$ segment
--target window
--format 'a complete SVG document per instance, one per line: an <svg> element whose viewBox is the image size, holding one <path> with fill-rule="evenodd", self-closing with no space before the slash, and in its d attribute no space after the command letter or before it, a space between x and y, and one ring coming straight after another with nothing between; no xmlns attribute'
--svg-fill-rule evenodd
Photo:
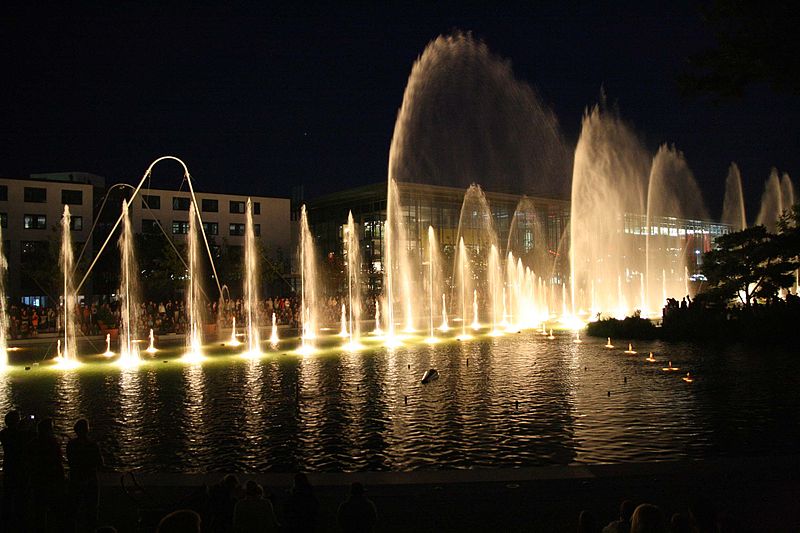
<svg viewBox="0 0 800 533"><path fill-rule="evenodd" d="M219 231L218 222L203 222L203 229L206 235L218 235Z"/></svg>
<svg viewBox="0 0 800 533"><path fill-rule="evenodd" d="M155 234L159 232L157 224L155 220L151 219L142 219L142 233L149 234Z"/></svg>
<svg viewBox="0 0 800 533"><path fill-rule="evenodd" d="M149 207L151 209L161 209L160 200L160 196L156 195L142 195L142 207L145 208Z"/></svg>
<svg viewBox="0 0 800 533"><path fill-rule="evenodd" d="M173 197L172 204L173 210L185 211L189 211L190 202L190 198L186 197Z"/></svg>
<svg viewBox="0 0 800 533"><path fill-rule="evenodd" d="M7 201L8 199L8 187L5 185L0 185L0 201Z"/></svg>
<svg viewBox="0 0 800 533"><path fill-rule="evenodd" d="M37 215L25 214L24 217L24 229L46 229L46 215Z"/></svg>
<svg viewBox="0 0 800 533"><path fill-rule="evenodd" d="M32 203L42 203L46 202L47 198L47 191L45 188L29 187L24 187L24 201Z"/></svg>
<svg viewBox="0 0 800 533"><path fill-rule="evenodd" d="M201 207L203 212L218 212L218 200L214 199L201 199Z"/></svg>
<svg viewBox="0 0 800 533"><path fill-rule="evenodd" d="M260 202L253 202L252 207L253 205L253 214L258 215L261 213L260 204Z"/></svg>
<svg viewBox="0 0 800 533"><path fill-rule="evenodd" d="M77 205L82 205L82 190L68 190L63 190L61 195L62 199L61 202L62 204Z"/></svg>
<svg viewBox="0 0 800 533"><path fill-rule="evenodd" d="M254 224L254 235L256 236L260 236L261 234L260 228L260 224Z"/></svg>
<svg viewBox="0 0 800 533"><path fill-rule="evenodd" d="M239 201L230 201L230 210L229 208L230 213L236 213L241 214L245 213L245 202Z"/></svg>
<svg viewBox="0 0 800 533"><path fill-rule="evenodd" d="M7 213L0 213L0 227L5 228L7 228L7 223L8 217Z"/></svg>
<svg viewBox="0 0 800 533"><path fill-rule="evenodd" d="M81 231L83 228L82 220L82 216L71 216L70 221L70 229L74 231Z"/></svg>
<svg viewBox="0 0 800 533"><path fill-rule="evenodd" d="M172 221L172 234L189 234L189 221Z"/></svg>
<svg viewBox="0 0 800 533"><path fill-rule="evenodd" d="M229 232L231 236L243 236L245 233L245 225L240 223L231 223L229 226Z"/></svg>

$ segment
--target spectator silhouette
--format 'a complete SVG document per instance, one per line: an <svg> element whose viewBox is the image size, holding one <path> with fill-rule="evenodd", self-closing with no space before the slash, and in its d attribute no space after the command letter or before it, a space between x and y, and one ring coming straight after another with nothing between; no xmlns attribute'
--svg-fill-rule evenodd
<svg viewBox="0 0 800 533"><path fill-rule="evenodd" d="M582 510L579 516L579 521L577 529L578 533L599 533L600 529L597 517L590 510Z"/></svg>
<svg viewBox="0 0 800 533"><path fill-rule="evenodd" d="M316 526L319 510L319 503L313 492L313 489L306 475L302 473L297 473L294 477L294 485L284 508L284 527L286 531L295 532L312 532L316 530Z"/></svg>
<svg viewBox="0 0 800 533"><path fill-rule="evenodd" d="M25 454L31 439L31 433L20 420L18 412L12 409L5 416L5 428L0 431L0 440L3 450L3 487L2 514L0 518L0 531L17 531L22 529L27 502L29 477L28 470L25 460Z"/></svg>
<svg viewBox="0 0 800 533"><path fill-rule="evenodd" d="M201 533L201 518L196 512L186 509L182 509L173 512L163 517L159 523L156 532L159 533Z"/></svg>
<svg viewBox="0 0 800 533"><path fill-rule="evenodd" d="M234 505L233 530L238 533L263 532L269 532L278 531L279 528L272 504L268 499L263 498L263 491L261 486L254 481L248 480L245 486L245 496Z"/></svg>
<svg viewBox="0 0 800 533"><path fill-rule="evenodd" d="M99 446L96 442L89 438L89 425L87 420L79 419L74 426L75 437L68 442L66 452L69 469L69 491L71 496L72 510L75 514L78 530L93 530L96 524L99 500L98 479L97 472L103 466L103 462Z"/></svg>
<svg viewBox="0 0 800 533"><path fill-rule="evenodd" d="M651 504L641 504L635 509L631 519L631 533L667 533L667 528L665 518L659 507Z"/></svg>
<svg viewBox="0 0 800 533"><path fill-rule="evenodd" d="M38 434L32 441L29 449L30 457L30 473L33 492L33 507L35 515L36 529L40 531L51 529L56 525L55 530L65 530L64 516L65 480L62 455L60 445L53 432L53 426L52 419L44 418L37 426Z"/></svg>
<svg viewBox="0 0 800 533"><path fill-rule="evenodd" d="M229 532L233 524L234 508L239 497L241 488L237 477L232 474L228 474L218 483L210 487L209 491L208 506L208 531L215 532Z"/></svg>
<svg viewBox="0 0 800 533"><path fill-rule="evenodd" d="M689 518L694 530L700 533L716 532L717 528L716 511L713 504L705 498L700 497L692 501L689 507Z"/></svg>
<svg viewBox="0 0 800 533"><path fill-rule="evenodd" d="M373 502L364 495L365 489L361 483L355 482L351 485L349 498L339 506L337 518L340 529L346 533L364 533L373 531L377 521L377 513L376 508Z"/></svg>
<svg viewBox="0 0 800 533"><path fill-rule="evenodd" d="M619 512L619 516L618 520L612 521L603 529L603 533L629 533L631 517L634 511L635 507L632 501L628 500L624 500L620 505Z"/></svg>
<svg viewBox="0 0 800 533"><path fill-rule="evenodd" d="M670 533L692 533L693 529L691 526L688 515L684 513L674 513L671 518L670 523Z"/></svg>

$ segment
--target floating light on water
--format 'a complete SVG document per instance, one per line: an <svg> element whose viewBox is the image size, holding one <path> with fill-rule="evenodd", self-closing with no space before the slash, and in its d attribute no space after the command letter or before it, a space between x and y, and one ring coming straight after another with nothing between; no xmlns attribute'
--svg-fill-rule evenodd
<svg viewBox="0 0 800 533"><path fill-rule="evenodd" d="M638 353L634 350L633 350L631 342L630 344L629 342L628 349L623 352L626 354L632 355Z"/></svg>
<svg viewBox="0 0 800 533"><path fill-rule="evenodd" d="M605 348L609 349L613 349L614 347L615 346L611 343L611 339L609 336L607 339L607 344L606 342Z"/></svg>
<svg viewBox="0 0 800 533"><path fill-rule="evenodd" d="M649 352L649 355L645 360L649 362L657 362L657 361L654 357L652 352Z"/></svg>
<svg viewBox="0 0 800 533"><path fill-rule="evenodd" d="M661 369L664 371L678 371L681 369L678 367L673 367L672 363L673 362L669 361L668 366Z"/></svg>
<svg viewBox="0 0 800 533"><path fill-rule="evenodd" d="M688 383L692 383L694 380L690 374L691 373L687 372L686 376L682 378L682 380Z"/></svg>
<svg viewBox="0 0 800 533"><path fill-rule="evenodd" d="M553 330L551 329L550 328L549 334L547 338L547 339L552 340L556 339L555 338L553 334Z"/></svg>
<svg viewBox="0 0 800 533"><path fill-rule="evenodd" d="M574 340L572 341L575 343L581 343L583 342L580 337L580 330L576 330L576 336Z"/></svg>

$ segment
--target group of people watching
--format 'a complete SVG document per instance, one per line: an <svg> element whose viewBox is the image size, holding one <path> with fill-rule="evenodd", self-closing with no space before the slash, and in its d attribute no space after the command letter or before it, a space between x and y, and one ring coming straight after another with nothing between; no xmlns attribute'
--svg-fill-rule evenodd
<svg viewBox="0 0 800 533"><path fill-rule="evenodd" d="M68 475L65 471L61 444L54 433L53 422L50 418L37 419L33 416L23 417L16 411L11 410L5 416L5 426L0 432L0 440L3 450L3 494L0 521L3 531L92 531L97 521L98 503L98 470L104 465L99 446L89 436L89 423L83 418L74 423L74 436L65 446Z"/></svg>
<svg viewBox="0 0 800 533"><path fill-rule="evenodd" d="M602 528L595 514L588 510L581 511L579 516L578 533L714 533L723 530L713 507L709 502L698 500L692 503L685 512L675 512L668 521L666 516L658 506L648 503L643 503L637 506L630 500L625 500L620 504L619 517Z"/></svg>

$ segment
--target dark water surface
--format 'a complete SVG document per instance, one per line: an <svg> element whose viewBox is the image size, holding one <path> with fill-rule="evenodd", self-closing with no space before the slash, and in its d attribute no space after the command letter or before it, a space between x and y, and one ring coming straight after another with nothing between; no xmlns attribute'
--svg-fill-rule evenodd
<svg viewBox="0 0 800 533"><path fill-rule="evenodd" d="M179 350L161 352L155 361L125 372L108 363L87 364L76 371L58 371L42 365L27 371L17 367L0 375L0 410L17 409L24 414L54 417L59 434L66 439L75 418L88 417L110 467L150 472L261 471L342 471L504 467L581 463L645 461L739 455L793 454L800 439L800 361L788 350L640 342L637 356L623 355L622 348L607 350L597 338L576 345L566 333L552 342L532 332L516 335L476 340L346 353L333 349L307 357L278 352L253 361L230 355L222 348L201 365L188 365L175 360ZM667 359L696 376L692 385L681 381L684 372L662 372ZM424 370L437 367L442 377L428 386L419 383ZM643 361L650 349L661 362Z"/></svg>

